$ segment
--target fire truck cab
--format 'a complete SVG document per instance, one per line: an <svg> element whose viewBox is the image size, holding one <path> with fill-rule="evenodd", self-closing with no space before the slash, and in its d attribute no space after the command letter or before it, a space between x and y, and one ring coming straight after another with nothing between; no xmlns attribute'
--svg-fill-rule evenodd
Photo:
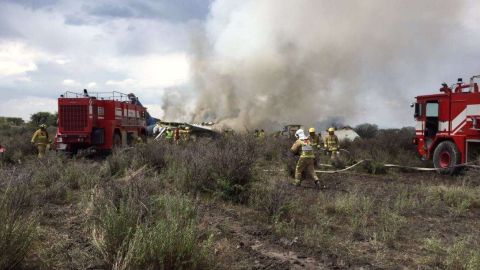
<svg viewBox="0 0 480 270"><path fill-rule="evenodd" d="M463 83L461 78L458 82L450 87L447 84L443 83L439 94L427 95L416 97L416 102L411 106L415 108L414 116L416 123L416 135L414 142L421 157L426 160L433 160L434 165L441 174L453 174L460 169L460 164L475 161L478 159L480 151L480 96L478 84L473 81L480 77L480 75L471 78L469 84Z"/></svg>
<svg viewBox="0 0 480 270"><path fill-rule="evenodd" d="M127 95L119 92L99 93L89 93L85 89L83 94L67 92L59 97L58 102L58 127L55 139L56 149L73 153L83 149L92 150L96 152L109 152L115 147L125 146L133 144L138 139L146 140L146 109L139 103L137 98L132 94Z"/></svg>

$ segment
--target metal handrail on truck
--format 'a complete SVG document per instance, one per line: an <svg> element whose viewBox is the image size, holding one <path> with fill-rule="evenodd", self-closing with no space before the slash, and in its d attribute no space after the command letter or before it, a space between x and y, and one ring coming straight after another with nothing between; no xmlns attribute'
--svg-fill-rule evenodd
<svg viewBox="0 0 480 270"><path fill-rule="evenodd" d="M126 101L131 101L128 94L125 94L117 91L107 92L88 92L84 89L84 93L79 93L68 91L67 91L62 95L59 97L64 98L87 98L85 97L95 98L101 100L105 100Z"/></svg>

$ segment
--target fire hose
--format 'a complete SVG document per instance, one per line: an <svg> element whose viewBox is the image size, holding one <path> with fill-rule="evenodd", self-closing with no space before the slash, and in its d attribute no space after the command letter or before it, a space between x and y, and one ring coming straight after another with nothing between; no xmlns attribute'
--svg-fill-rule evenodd
<svg viewBox="0 0 480 270"><path fill-rule="evenodd" d="M467 162L465 163L459 164L448 167L442 168L418 167L386 163L381 165L386 168L395 168L412 170L417 171L432 171L445 170L453 168L466 167L480 169L480 165L477 164L477 162ZM350 170L354 168L363 163L373 161L370 159L363 159L345 168L337 170L315 170L316 173L320 173L331 174L345 172ZM329 167L335 167L330 164L319 164L320 166ZM283 170L262 170L266 172L281 171L285 171ZM341 148L340 150L346 152L350 155L350 152ZM325 149L320 149L323 150Z"/></svg>
<svg viewBox="0 0 480 270"><path fill-rule="evenodd" d="M399 168L412 170L419 171L436 171L441 170L441 169L424 167L416 167L408 166L393 164L383 164L382 163L383 167L390 168ZM364 159L366 160L361 160L354 164L350 166L343 169L337 170L315 170L316 173L330 173L328 174L338 173L350 170L357 166L358 165L362 164L362 163L371 161L372 160ZM462 167L468 167L473 168L480 169L480 166L475 164L475 162L468 162L466 163L458 164L453 166L447 167L442 169L448 169ZM332 165L323 164L319 164L324 166L326 166L324 165L331 166Z"/></svg>

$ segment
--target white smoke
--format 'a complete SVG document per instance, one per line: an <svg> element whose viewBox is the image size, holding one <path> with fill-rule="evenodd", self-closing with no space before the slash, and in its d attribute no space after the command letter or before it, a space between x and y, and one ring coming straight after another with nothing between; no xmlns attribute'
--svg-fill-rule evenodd
<svg viewBox="0 0 480 270"><path fill-rule="evenodd" d="M441 64L446 53L451 58L456 52L450 38L462 25L466 1L434 0L398 0L394 1L376 0L349 1L345 0L219 0L212 3L210 14L203 31L196 29L192 44L191 72L196 101L195 109L192 115L192 121L215 121L237 129L249 129L279 123L293 122L307 124L313 124L330 118L345 119L349 124L363 122L367 113L371 113L370 105L386 114L408 113L408 103L411 97L405 93L405 88L420 77L431 74L430 68ZM450 74L441 69L442 74Z"/></svg>

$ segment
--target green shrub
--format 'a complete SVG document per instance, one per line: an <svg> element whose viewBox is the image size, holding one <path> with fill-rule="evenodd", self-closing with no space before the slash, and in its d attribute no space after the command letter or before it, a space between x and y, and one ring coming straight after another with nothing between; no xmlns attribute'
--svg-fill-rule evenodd
<svg viewBox="0 0 480 270"><path fill-rule="evenodd" d="M25 208L31 204L28 194L28 186L23 182L12 183L14 177L10 177L6 186L0 194L0 269L16 269L24 259L31 248L34 241L37 235L37 217Z"/></svg>
<svg viewBox="0 0 480 270"><path fill-rule="evenodd" d="M478 250L472 250L468 239L459 239L451 246L447 250L447 256L445 259L445 265L446 269L479 269L470 267L478 263Z"/></svg>
<svg viewBox="0 0 480 270"><path fill-rule="evenodd" d="M102 190L98 190L93 200L94 212L92 216L92 240L95 246L103 256L105 262L114 269L204 269L210 265L210 240L202 241L197 226L196 209L191 201L185 197L172 195L165 195L155 198L143 193L139 187L131 186L118 189L114 186L106 185Z"/></svg>
<svg viewBox="0 0 480 270"><path fill-rule="evenodd" d="M124 260L118 263L119 269L206 269L211 263L209 258L211 244L209 239L204 243L200 243L196 220L196 209L190 200L185 197L169 196L161 196L155 203L156 210L154 211L151 224L144 224L137 229L126 254Z"/></svg>
<svg viewBox="0 0 480 270"><path fill-rule="evenodd" d="M263 214L266 214L272 221L278 219L282 219L289 216L290 211L292 206L291 207L290 197L288 193L288 185L286 181L278 181L276 178L273 183L265 181L259 182L254 186L250 200L251 204Z"/></svg>
<svg viewBox="0 0 480 270"><path fill-rule="evenodd" d="M256 141L248 136L234 135L217 141L203 140L199 140L194 144L188 144L183 147L179 147L172 155L168 157L167 162L172 179L182 190L189 192L204 192L217 195L226 200L243 203L247 202L251 185L254 179L254 167L257 157Z"/></svg>
<svg viewBox="0 0 480 270"><path fill-rule="evenodd" d="M361 195L360 196L358 192L354 192L346 195L338 196L335 200L335 213L345 216L349 221L351 225L352 237L355 239L363 239L367 233L367 229L369 218L372 213L373 209L373 201L370 197Z"/></svg>
<svg viewBox="0 0 480 270"><path fill-rule="evenodd" d="M393 245L395 239L396 241L400 233L401 229L404 227L407 222L406 218L388 208L380 210L377 226L377 234L381 240L389 245Z"/></svg>
<svg viewBox="0 0 480 270"><path fill-rule="evenodd" d="M470 208L473 203L478 203L478 191L476 188L465 186L435 186L427 188L427 200L431 203L439 205L443 203L447 206L451 208L453 214L459 216L464 215L468 212Z"/></svg>
<svg viewBox="0 0 480 270"><path fill-rule="evenodd" d="M35 147L30 143L34 130L25 126L19 126L21 127L7 125L3 125L0 128L0 143L6 150L5 152L0 154L0 162L11 164L22 162L28 157L36 153Z"/></svg>
<svg viewBox="0 0 480 270"><path fill-rule="evenodd" d="M110 265L114 265L116 261L123 259L129 247L132 238L140 222L140 219L143 214L144 210L137 197L134 191L131 190L123 191L127 194L116 194L114 187L110 186L111 190L96 190L97 197L93 197L93 204L94 210L92 226L92 238L94 246L100 251L105 261Z"/></svg>

